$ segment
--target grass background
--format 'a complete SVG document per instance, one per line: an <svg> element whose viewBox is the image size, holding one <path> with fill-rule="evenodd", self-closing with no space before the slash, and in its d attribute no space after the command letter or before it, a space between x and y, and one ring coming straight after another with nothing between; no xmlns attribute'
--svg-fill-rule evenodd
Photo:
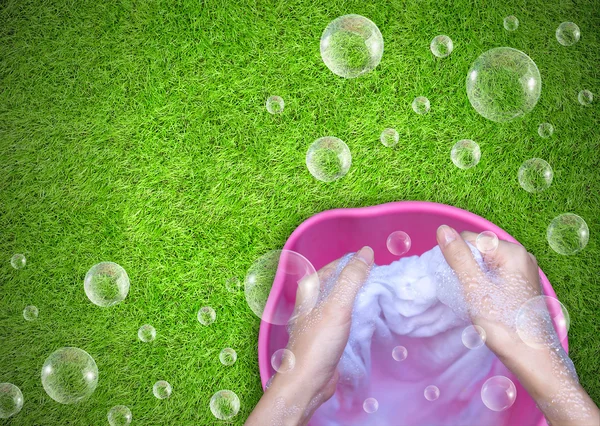
<svg viewBox="0 0 600 426"><path fill-rule="evenodd" d="M585 87L600 97L600 8L599 1L506 1L438 0L381 2L349 1L178 1L0 0L0 260L0 382L13 382L22 389L26 401L20 414L0 424L22 425L101 425L112 405L125 404L132 409L135 424L158 425L214 424L207 402L215 391L228 388L238 393L243 407L233 423L241 424L261 396L257 364L258 320L245 303L243 292L228 293L224 284L228 277L242 278L252 261L269 249L280 248L296 226L313 214L330 208L367 206L397 200L428 200L453 205L483 216L508 231L534 253L571 315L570 347L582 384L600 404L600 281L598 270L600 254L599 101L586 108L577 103L577 92ZM470 64L486 49L505 45L525 51L538 65L544 82L537 108L522 119L498 125L475 113L465 95L465 77ZM378 25L386 42L382 62L372 73L350 81L335 76L322 64L318 40L328 21L347 13L364 14ZM45 357L61 346L77 346L92 354L101 372L98 387L90 399L74 407L57 404L44 393L39 376ZM305 151L315 138L333 134L349 144L354 162L346 178L326 185L312 178L304 165ZM83 277L92 264L111 259L127 268L132 287L125 302L106 310L90 303L83 292ZM551 251L545 239L545 229L552 218L563 212L574 212L586 219L592 235L586 250L566 258ZM521 162L534 156L546 159L554 167L554 182L548 190L535 196L520 189L516 176ZM477 167L464 171L452 166L449 154L453 144L464 137L480 144L483 158ZM582 40L571 48L558 45L553 32L562 21L575 21L581 29ZM438 34L450 35L456 49L447 59L436 59L429 51L429 41ZM269 116L263 104L272 93L284 97L287 106L281 116ZM217 321L206 329L195 320L196 311L205 304L216 308ZM171 398L160 402L151 394L154 381L169 380L174 390ZM377 141L384 127L397 128L401 143L392 150ZM431 112L423 117L412 113L410 101L421 94L431 99ZM152 344L137 341L137 328L146 322L155 325L158 335ZM226 346L238 352L238 360L232 368L220 365L217 353ZM547 140L537 137L537 125L545 120L554 124L555 134ZM25 253L28 266L15 272L8 262L13 253ZM24 322L21 312L28 303L40 308L38 321ZM501 20L511 13L521 20L515 33L504 31Z"/></svg>

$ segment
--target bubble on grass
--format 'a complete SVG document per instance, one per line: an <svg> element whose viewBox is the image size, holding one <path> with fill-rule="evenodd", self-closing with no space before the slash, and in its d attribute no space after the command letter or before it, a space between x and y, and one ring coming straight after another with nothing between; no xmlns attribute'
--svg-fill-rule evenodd
<svg viewBox="0 0 600 426"><path fill-rule="evenodd" d="M422 115L428 113L430 109L430 102L426 97L420 96L414 99L412 103L412 108L415 113Z"/></svg>
<svg viewBox="0 0 600 426"><path fill-rule="evenodd" d="M29 321L33 321L37 319L38 317L39 312L37 307L32 305L29 305L24 308L23 312L23 316L25 320Z"/></svg>
<svg viewBox="0 0 600 426"><path fill-rule="evenodd" d="M438 399L440 395L440 392L438 387L434 385L430 385L425 388L424 393L424 397L429 401L434 401Z"/></svg>
<svg viewBox="0 0 600 426"><path fill-rule="evenodd" d="M45 360L41 373L41 378L44 389L49 396L54 400L63 404L72 404L77 403L87 398L93 393L96 388L98 380L98 369L94 360L88 353L81 349L73 347L64 347L54 352Z"/></svg>
<svg viewBox="0 0 600 426"><path fill-rule="evenodd" d="M226 279L225 284L227 291L231 293L236 293L240 290L241 286L241 281L236 277L230 277Z"/></svg>
<svg viewBox="0 0 600 426"><path fill-rule="evenodd" d="M347 145L340 139L330 136L326 136L318 139L313 142L309 148L306 155L306 164L308 169L312 176L321 181L326 182L331 182L341 178L346 175L351 165L352 160L351 153Z"/></svg>
<svg viewBox="0 0 600 426"><path fill-rule="evenodd" d="M155 328L151 325L147 324L143 324L138 330L138 337L140 341L145 342L150 342L154 340L156 336L156 332Z"/></svg>
<svg viewBox="0 0 600 426"><path fill-rule="evenodd" d="M577 215L572 213L566 213L558 216L552 220L547 229L547 239L550 246L553 250L560 254L567 255L572 255L584 249L589 241L589 229L587 224L584 219Z"/></svg>
<svg viewBox="0 0 600 426"><path fill-rule="evenodd" d="M553 135L554 129L551 123L541 123L538 127L538 133L540 137L544 138L548 138Z"/></svg>
<svg viewBox="0 0 600 426"><path fill-rule="evenodd" d="M391 233L388 237L386 241L386 245L389 251L396 256L400 256L406 253L410 250L411 246L411 241L410 237L406 232L400 231L396 231Z"/></svg>
<svg viewBox="0 0 600 426"><path fill-rule="evenodd" d="M477 325L468 325L463 331L461 337L463 345L469 349L473 350L482 347L485 343L486 339L486 335L485 330L481 327Z"/></svg>
<svg viewBox="0 0 600 426"><path fill-rule="evenodd" d="M518 18L512 15L505 17L503 22L504 28L508 31L514 31L518 28L519 24L519 22Z"/></svg>
<svg viewBox="0 0 600 426"><path fill-rule="evenodd" d="M491 254L497 249L499 242L497 235L491 231L483 231L477 236L476 241L476 246L479 251L483 254Z"/></svg>
<svg viewBox="0 0 600 426"><path fill-rule="evenodd" d="M271 364L274 370L278 373L286 373L294 369L295 365L295 356L290 350L286 349L280 349L275 351L271 358Z"/></svg>
<svg viewBox="0 0 600 426"><path fill-rule="evenodd" d="M395 129L391 128L388 128L384 129L380 136L380 140L383 145L387 147L392 147L394 146L398 143L399 139L399 135L397 131Z"/></svg>
<svg viewBox="0 0 600 426"><path fill-rule="evenodd" d="M129 278L125 270L119 265L113 262L102 262L93 266L87 273L84 279L84 289L87 296L92 303L102 307L108 307L119 303L125 299L128 293L130 285Z"/></svg>
<svg viewBox="0 0 600 426"><path fill-rule="evenodd" d="M209 326L210 325L215 321L216 317L216 313L213 308L209 306L205 306L205 307L200 308L197 314L197 318L200 323L205 326Z"/></svg>
<svg viewBox="0 0 600 426"><path fill-rule="evenodd" d="M325 64L334 74L346 78L354 78L371 71L380 63L382 57L384 44L382 35L377 26L370 20L362 16L354 14L349 14L337 18L328 24L321 37L320 44L320 53Z"/></svg>
<svg viewBox="0 0 600 426"><path fill-rule="evenodd" d="M451 151L451 160L459 169L468 169L477 165L481 157L481 153L479 145L472 140L465 139L457 142L453 147Z"/></svg>
<svg viewBox="0 0 600 426"><path fill-rule="evenodd" d="M466 89L469 100L474 109L485 118L497 122L506 122L521 116L531 111L537 103L541 94L542 82L538 68L531 58L521 51L506 47L500 47L486 51L475 60L468 71L466 81Z"/></svg>
<svg viewBox="0 0 600 426"><path fill-rule="evenodd" d="M267 111L271 114L279 114L283 112L285 104L283 99L279 96L271 96L267 99L266 103L266 107Z"/></svg>
<svg viewBox="0 0 600 426"><path fill-rule="evenodd" d="M392 352L392 356L394 360L399 362L404 361L407 357L408 353L407 349L403 346L397 346L393 348Z"/></svg>
<svg viewBox="0 0 600 426"><path fill-rule="evenodd" d="M226 348L221 351L219 355L219 359L222 364L226 366L230 366L234 364L236 362L237 358L237 354L235 350L231 348Z"/></svg>
<svg viewBox="0 0 600 426"><path fill-rule="evenodd" d="M363 408L366 413L370 414L374 413L378 411L379 404L377 400L377 399L371 397L366 399L365 399L363 403Z"/></svg>
<svg viewBox="0 0 600 426"><path fill-rule="evenodd" d="M10 263L13 268L19 270L17 269L22 269L26 264L26 257L22 254L16 254L11 257Z"/></svg>
<svg viewBox="0 0 600 426"><path fill-rule="evenodd" d="M575 23L571 22L562 22L558 27L556 31L556 38L559 43L564 46L569 46L573 45L579 41L581 35L579 27Z"/></svg>
<svg viewBox="0 0 600 426"><path fill-rule="evenodd" d="M511 407L516 400L517 392L515 385L510 379L504 376L495 376L488 379L483 385L481 389L481 398L485 406L491 410L497 412L504 411Z"/></svg>
<svg viewBox="0 0 600 426"><path fill-rule="evenodd" d="M132 413L130 409L126 406L122 405L118 405L111 408L108 413L108 421L111 426L125 426L129 425L132 421Z"/></svg>
<svg viewBox="0 0 600 426"><path fill-rule="evenodd" d="M528 192L535 193L543 191L551 185L553 178L553 171L550 165L544 160L537 158L533 158L524 162L519 169L518 174L518 180L521 187Z"/></svg>
<svg viewBox="0 0 600 426"><path fill-rule="evenodd" d="M24 399L21 390L13 384L9 383L0 383L0 419L7 419L19 413L23 407Z"/></svg>
<svg viewBox="0 0 600 426"><path fill-rule="evenodd" d="M238 414L240 407L240 401L237 395L233 391L227 390L220 390L212 396L209 404L211 412L217 419L224 420L229 420Z"/></svg>
<svg viewBox="0 0 600 426"><path fill-rule="evenodd" d="M517 332L522 341L532 348L540 348L556 346L566 338L570 325L570 316L565 306L557 298L541 295L532 298L522 304L517 313L515 323Z"/></svg>
<svg viewBox="0 0 600 426"><path fill-rule="evenodd" d="M443 35L438 35L431 41L430 45L430 49L434 56L442 58L449 56L453 50L453 43L449 36Z"/></svg>
<svg viewBox="0 0 600 426"><path fill-rule="evenodd" d="M307 314L315 306L319 293L319 279L315 269L311 262L299 253L288 250L273 250L260 257L250 266L245 279L245 298L252 311L265 322L276 325L286 325L293 315L300 316ZM303 302L295 309L294 304L283 300L268 299L276 277L283 293L293 296L299 294Z"/></svg>
<svg viewBox="0 0 600 426"><path fill-rule="evenodd" d="M156 398L161 399L166 399L170 397L172 393L172 388L170 384L166 381L162 380L156 382L153 386L153 393Z"/></svg>
<svg viewBox="0 0 600 426"><path fill-rule="evenodd" d="M591 91L587 90L583 90L579 92L578 96L578 100L580 104L585 106L590 105L593 101L593 94Z"/></svg>

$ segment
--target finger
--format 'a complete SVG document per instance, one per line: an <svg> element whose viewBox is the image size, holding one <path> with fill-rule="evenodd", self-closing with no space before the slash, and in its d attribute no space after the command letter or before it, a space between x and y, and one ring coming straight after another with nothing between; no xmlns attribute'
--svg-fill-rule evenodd
<svg viewBox="0 0 600 426"><path fill-rule="evenodd" d="M341 272L338 278L334 288L328 298L327 303L331 308L350 314L356 295L367 279L369 272L374 261L374 255L373 251L370 247L365 246L353 256Z"/></svg>
<svg viewBox="0 0 600 426"><path fill-rule="evenodd" d="M298 282L298 288L296 294L295 308L297 310L300 305L307 301L314 302L318 296L319 291L323 283L327 281L335 272L340 261L339 258L320 269L317 273L306 276Z"/></svg>
<svg viewBox="0 0 600 426"><path fill-rule="evenodd" d="M464 275L477 275L482 272L479 266L473 256L470 249L463 238L452 228L446 225L442 225L438 229L436 234L437 240L443 255L449 265L459 276Z"/></svg>

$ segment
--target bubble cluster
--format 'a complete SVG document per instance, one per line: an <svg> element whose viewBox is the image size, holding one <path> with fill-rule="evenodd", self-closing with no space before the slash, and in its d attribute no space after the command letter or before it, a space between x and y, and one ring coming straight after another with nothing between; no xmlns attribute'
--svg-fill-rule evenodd
<svg viewBox="0 0 600 426"><path fill-rule="evenodd" d="M0 419L6 419L19 413L23 407L24 399L21 390L13 384L9 383L0 383Z"/></svg>
<svg viewBox="0 0 600 426"><path fill-rule="evenodd" d="M393 348L392 352L392 356L394 360L399 362L404 361L407 357L408 353L407 349L403 346L397 346Z"/></svg>
<svg viewBox="0 0 600 426"><path fill-rule="evenodd" d="M271 96L267 99L266 103L266 107L267 111L271 114L279 114L283 112L285 104L283 99L279 96Z"/></svg>
<svg viewBox="0 0 600 426"><path fill-rule="evenodd" d="M541 295L532 298L522 304L516 316L515 324L517 332L522 341L532 348L541 348L551 346L556 346L567 337L568 330L570 325L570 317L566 308L558 299L549 296Z"/></svg>
<svg viewBox="0 0 600 426"><path fill-rule="evenodd" d="M497 248L499 244L499 241L497 236L494 232L490 231L483 231L477 236L476 241L476 246L479 251L483 254L487 254L488 255L493 253Z"/></svg>
<svg viewBox="0 0 600 426"><path fill-rule="evenodd" d="M38 317L39 312L37 307L32 305L29 305L24 308L23 312L23 316L25 320L29 321L33 321L37 319Z"/></svg>
<svg viewBox="0 0 600 426"><path fill-rule="evenodd" d="M162 380L156 382L153 386L153 392L154 396L158 399L166 399L170 397L172 393L172 388L170 384L166 381Z"/></svg>
<svg viewBox="0 0 600 426"><path fill-rule="evenodd" d="M84 279L84 289L87 296L92 303L102 307L108 307L119 303L125 299L128 293L130 285L129 277L124 269L119 265L113 262L102 262L93 266L87 273Z"/></svg>
<svg viewBox="0 0 600 426"><path fill-rule="evenodd" d="M556 31L556 38L559 43L564 46L569 46L573 45L579 41L581 35L579 27L575 23L571 22L562 22L558 27Z"/></svg>
<svg viewBox="0 0 600 426"><path fill-rule="evenodd" d="M481 398L485 406L491 410L499 412L506 410L512 406L516 400L517 392L515 385L511 380L504 376L495 376L488 379L481 388Z"/></svg>
<svg viewBox="0 0 600 426"><path fill-rule="evenodd" d="M578 101L580 104L585 106L590 105L593 101L593 94L591 91L587 90L581 90L578 94Z"/></svg>
<svg viewBox="0 0 600 426"><path fill-rule="evenodd" d="M386 245L389 251L396 256L400 256L406 253L410 250L411 246L411 241L410 237L406 232L402 231L396 231L391 233L388 237L386 241Z"/></svg>
<svg viewBox="0 0 600 426"><path fill-rule="evenodd" d="M143 324L138 330L138 337L140 341L145 342L150 342L154 340L156 336L156 332L155 328L151 325L147 324Z"/></svg>
<svg viewBox="0 0 600 426"><path fill-rule="evenodd" d="M486 335L485 330L481 327L477 325L468 325L463 331L461 336L462 342L464 346L471 350L481 348L485 343L486 339Z"/></svg>
<svg viewBox="0 0 600 426"><path fill-rule="evenodd" d="M377 399L371 397L366 399L365 399L363 403L363 408L365 412L371 414L377 412L379 405Z"/></svg>
<svg viewBox="0 0 600 426"><path fill-rule="evenodd" d="M547 229L547 239L551 248L558 253L564 255L572 255L584 249L589 241L589 229L587 223L578 215L570 213L566 213L558 216L552 220Z"/></svg>
<svg viewBox="0 0 600 426"><path fill-rule="evenodd" d="M240 407L240 401L237 395L233 391L227 390L220 390L213 395L210 400L209 406L212 413L217 419L224 420L229 420L238 414Z"/></svg>
<svg viewBox="0 0 600 426"><path fill-rule="evenodd" d="M26 257L22 254L16 254L11 257L10 263L13 268L19 270L17 269L22 269L26 264Z"/></svg>
<svg viewBox="0 0 600 426"><path fill-rule="evenodd" d="M126 426L132 423L132 413L130 409L126 406L122 405L118 405L111 408L108 413L107 418L108 416L108 421L110 426Z"/></svg>
<svg viewBox="0 0 600 426"><path fill-rule="evenodd" d="M422 115L428 113L430 109L430 102L426 97L420 96L414 99L412 103L412 108L415 113Z"/></svg>
<svg viewBox="0 0 600 426"><path fill-rule="evenodd" d="M52 353L44 362L41 373L41 378L44 390L54 400L63 404L72 404L80 402L90 396L96 388L98 380L98 369L94 360L88 353L81 349L73 347L64 347Z"/></svg>
<svg viewBox="0 0 600 426"><path fill-rule="evenodd" d="M449 36L443 35L438 35L431 41L430 45L430 49L433 55L437 57L442 58L449 56L453 50L453 43Z"/></svg>
<svg viewBox="0 0 600 426"><path fill-rule="evenodd" d="M429 401L434 401L438 399L440 395L440 391L438 387L434 385L430 385L425 388L424 393L424 397Z"/></svg>
<svg viewBox="0 0 600 426"><path fill-rule="evenodd" d="M346 78L354 78L371 71L380 63L383 52L383 38L377 26L371 20L359 15L351 14L339 17L328 24L323 33L320 42L320 48L321 56L325 64L334 74Z"/></svg>
<svg viewBox="0 0 600 426"><path fill-rule="evenodd" d="M380 136L380 140L383 145L387 147L392 147L394 146L398 143L399 139L399 135L397 131L395 129L391 128L388 128L384 129Z"/></svg>
<svg viewBox="0 0 600 426"><path fill-rule="evenodd" d="M459 169L468 169L475 166L479 163L481 156L480 146L472 140L465 139L457 142L453 147L451 151L451 160Z"/></svg>
<svg viewBox="0 0 600 426"><path fill-rule="evenodd" d="M548 138L553 135L554 129L551 123L541 123L538 127L538 133L540 137L544 138Z"/></svg>
<svg viewBox="0 0 600 426"><path fill-rule="evenodd" d="M511 32L517 30L518 26L519 26L519 22L518 18L512 15L511 15L504 18L503 25L506 30Z"/></svg>
<svg viewBox="0 0 600 426"><path fill-rule="evenodd" d="M551 185L553 178L553 171L550 165L544 160L537 158L533 158L524 162L519 169L518 174L518 180L521 187L526 191L531 193L535 193L543 191Z"/></svg>
<svg viewBox="0 0 600 426"><path fill-rule="evenodd" d="M330 136L326 136L318 139L312 143L307 152L306 157L306 164L308 169L312 176L321 181L326 182L331 182L341 178L347 174L351 165L352 161L351 153L347 145L340 139Z"/></svg>
<svg viewBox="0 0 600 426"><path fill-rule="evenodd" d="M225 348L220 352L219 357L219 359L222 364L226 366L230 366L232 365L236 362L237 358L237 354L235 350L231 348Z"/></svg>
<svg viewBox="0 0 600 426"><path fill-rule="evenodd" d="M294 369L295 365L295 355L290 350L286 349L280 349L275 351L271 358L271 364L274 370L278 373L286 373Z"/></svg>
<svg viewBox="0 0 600 426"><path fill-rule="evenodd" d="M197 318L200 323L205 326L209 326L210 325L215 321L216 317L216 313L213 308L209 306L205 306L205 307L200 308L197 314Z"/></svg>

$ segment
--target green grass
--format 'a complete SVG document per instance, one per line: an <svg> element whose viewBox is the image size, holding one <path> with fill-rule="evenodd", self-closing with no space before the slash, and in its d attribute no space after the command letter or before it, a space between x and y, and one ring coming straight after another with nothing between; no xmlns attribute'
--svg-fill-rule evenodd
<svg viewBox="0 0 600 426"><path fill-rule="evenodd" d="M428 200L452 205L477 213L504 228L533 252L571 314L570 351L585 389L600 404L600 277L600 177L599 101L586 108L577 103L577 92L586 87L600 99L600 9L597 1L541 0L526 2L449 0L401 2L377 6L365 1L329 1L318 6L309 1L102 1L0 0L0 260L0 381L18 384L26 400L21 414L0 424L29 425L102 425L111 406L124 403L132 409L135 424L156 425L214 424L208 405L212 393L229 388L240 396L242 408L234 423L241 424L261 396L257 362L258 320L245 303L243 293L227 293L224 282L231 276L242 278L252 261L267 250L281 247L291 232L306 218L330 208L367 206L397 200ZM534 110L523 118L497 125L474 112L465 93L466 70L481 52L500 45L521 49L537 63L543 79L542 97ZM381 64L370 74L349 81L331 74L319 56L319 37L329 21L348 12L367 16L379 26L386 44ZM41 366L50 353L61 346L77 346L92 354L100 369L99 385L91 399L74 406L58 405L44 393L40 379ZM345 178L325 185L311 177L303 161L311 141L328 134L343 139L352 151L353 165ZM121 264L131 277L131 289L125 302L107 309L91 305L83 291L83 276L93 264L107 260ZM591 230L590 244L579 255L566 257L553 253L544 237L550 219L569 210L585 218ZM555 180L549 190L534 196L520 189L516 176L521 162L532 157L545 158L554 168ZM464 138L476 140L482 149L481 163L471 170L460 170L450 163L451 145ZM553 33L560 22L575 21L582 30L581 42L567 48L558 44ZM429 41L438 34L449 34L456 48L448 58L436 59L429 50ZM281 117L267 114L264 100L273 93L282 96L287 104ZM152 394L152 385L163 378L174 386L171 399L159 401ZM203 328L194 316L204 304L216 308L217 322ZM397 128L401 142L391 150L377 140L385 127ZM146 322L156 326L157 339L149 345L137 341L137 329ZM419 117L411 110L412 98L422 95L431 99L431 113ZM223 347L234 347L239 357L234 366L223 367L217 357ZM555 135L546 140L537 137L537 125L545 120L555 125ZM37 322L24 322L21 310L30 303L40 308ZM13 253L25 253L28 266L16 272L8 262ZM503 30L502 19L512 13L521 20L515 33Z"/></svg>

